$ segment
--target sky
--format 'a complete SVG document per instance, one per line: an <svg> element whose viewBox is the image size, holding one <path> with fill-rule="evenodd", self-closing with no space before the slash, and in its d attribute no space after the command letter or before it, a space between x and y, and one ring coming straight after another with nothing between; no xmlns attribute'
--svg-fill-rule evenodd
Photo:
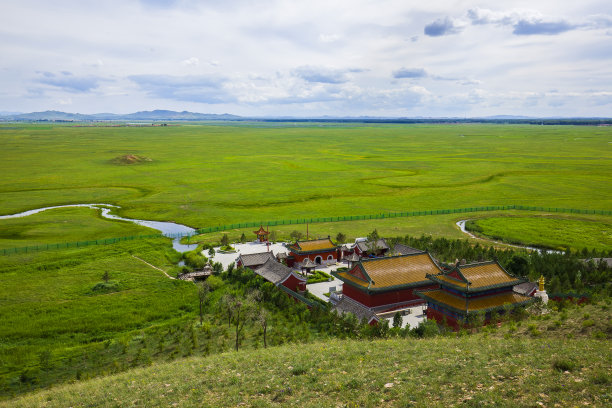
<svg viewBox="0 0 612 408"><path fill-rule="evenodd" d="M612 1L587 0L507 1L300 0L115 0L95 1L3 0L0 5L0 112L24 112L55 110L77 113L125 113L157 109L252 116L299 116L473 117L497 115L552 116L612 116Z"/></svg>

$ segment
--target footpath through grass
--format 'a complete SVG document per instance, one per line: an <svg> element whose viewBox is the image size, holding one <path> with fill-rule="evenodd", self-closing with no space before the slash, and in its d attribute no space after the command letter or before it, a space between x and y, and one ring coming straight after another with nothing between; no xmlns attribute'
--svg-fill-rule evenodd
<svg viewBox="0 0 612 408"><path fill-rule="evenodd" d="M612 329L608 303L580 307L573 306L521 322L504 322L499 329L494 325L474 334L459 333L420 339L410 337L371 341L337 339L297 346L293 344L254 351L232 352L204 357L194 357L170 363L158 364L112 376L61 386L0 404L13 407L115 406L180 407L223 406L290 406L301 407L346 406L378 407L405 406L447 407L460 406L480 407L587 406L609 406L612 402L612 355L610 344Z"/></svg>

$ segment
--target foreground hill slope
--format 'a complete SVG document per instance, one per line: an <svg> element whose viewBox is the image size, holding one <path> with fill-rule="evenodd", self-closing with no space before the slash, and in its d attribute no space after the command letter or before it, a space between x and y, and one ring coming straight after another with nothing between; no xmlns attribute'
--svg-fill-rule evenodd
<svg viewBox="0 0 612 408"><path fill-rule="evenodd" d="M605 406L611 403L610 378L612 355L608 339L578 338L572 339L541 337L536 329L530 329L536 337L525 335L501 335L501 329L492 329L470 336L440 336L428 339L400 338L372 341L343 340L339 339L303 345L294 344L264 349L189 358L59 387L2 403L1 407L132 406L160 407L241 406L292 406L307 407L362 406L380 407L395 406Z"/></svg>

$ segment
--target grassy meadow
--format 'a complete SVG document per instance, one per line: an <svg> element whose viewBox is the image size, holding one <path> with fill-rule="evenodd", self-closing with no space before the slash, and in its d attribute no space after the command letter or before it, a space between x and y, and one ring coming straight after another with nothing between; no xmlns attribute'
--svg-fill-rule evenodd
<svg viewBox="0 0 612 408"><path fill-rule="evenodd" d="M518 322L511 321L489 326L474 334L463 332L423 338L399 337L373 341L336 339L300 345L291 344L264 349L192 357L174 362L157 364L106 377L60 386L8 401L0 405L9 407L124 406L166 407L239 406L263 407L274 406L316 407L327 406L366 407L400 407L412 406L443 407L463 406L474 407L593 406L602 407L611 405L611 364L609 304L602 302L598 304L568 307Z"/></svg>
<svg viewBox="0 0 612 408"><path fill-rule="evenodd" d="M222 293L245 294L245 284L218 281L202 326L197 321L197 289L193 284L170 279L133 256L175 274L180 256L171 249L169 239L158 238L79 248L0 256L0 399L55 385L58 389L6 403L15 406L122 405L166 405L179 393L178 405L235 405L243 401L258 407L280 402L304 406L303 392L319 396L310 403L335 405L339 402L358 406L423 404L430 387L446 384L435 404L444 405L468 395L467 404L483 401L503 404L499 391L526 393L543 374L547 404L565 398L576 403L609 401L609 394L596 394L607 380L602 342L610 339L609 318L573 334L581 341L567 344L553 338L561 333L553 322L544 341L525 325L506 332L528 334L527 347L489 332L495 340L478 337L409 342L403 339L368 344L367 358L363 356L363 342L335 340L304 346L298 343L340 337L337 321L317 326L288 304L271 305L270 345L293 344L254 353L261 345L261 331L251 324L243 336L246 353L220 354L232 348L232 331L218 307ZM67 125L0 125L0 214L5 215L45 206L82 203L104 203L122 206L118 213L129 218L170 221L198 227L262 220L341 216L507 204L605 210L612 209L612 127L468 125L264 124L207 123L160 127L79 127ZM483 234L540 245L609 249L610 216L501 211L316 224L309 225L310 237L344 234L350 239L365 236L376 228L381 236L427 235L464 239L454 222L474 217ZM152 231L134 224L102 219L96 209L63 207L23 218L0 220L0 249L146 234ZM550 368L555 356L570 356L577 369L568 376ZM154 363L151 368L78 383L74 389L63 383L116 373ZM306 233L306 225L271 227L279 239L287 239L293 229ZM536 365L513 365L505 379L492 379L511 358ZM453 367L478 367L473 384L463 381L463 372ZM232 242L243 233L252 240L251 228L227 231ZM193 238L204 243L219 242L221 232ZM166 366L156 364L189 356L201 356ZM597 363L582 366L573 356L578 354ZM349 370L358 365L378 379ZM540 356L537 347L550 347L554 353ZM391 354L394 365L377 364ZM577 387L587 385L587 395L575 393ZM249 365L240 378L236 365ZM419 355L419 371L409 371ZM574 240L560 239L560 229ZM568 388L558 389L560 379L567 382ZM191 370L195 366L207 367L203 373ZM260 362L272 365L262 372ZM105 271L111 280L102 282ZM487 352L475 353L482 345ZM257 362L246 361L255 354Z"/></svg>
<svg viewBox="0 0 612 408"><path fill-rule="evenodd" d="M0 258L0 314L2 325L0 348L0 394L26 390L34 386L47 385L67 376L73 378L77 371L87 372L90 368L100 365L90 359L100 358L97 351L104 348L103 344L129 332L157 325L169 325L191 314L196 296L196 290L192 283L168 279L161 272L132 257L136 255L155 265L166 267L176 262L168 240L160 238L111 245L14 255ZM102 285L105 271L110 275L107 285ZM54 370L47 370L46 364L52 366Z"/></svg>
<svg viewBox="0 0 612 408"><path fill-rule="evenodd" d="M141 234L145 235L158 233L159 232L130 222L116 221L111 221L100 216L100 210L82 207L52 209L24 217L0 220L0 249L66 242L73 242L91 240L109 237L121 237Z"/></svg>
<svg viewBox="0 0 612 408"><path fill-rule="evenodd" d="M503 216L501 217L479 218L468 223L465 227L473 232L493 239L520 245L537 246L562 250L566 248L579 249L583 247L601 250L609 250L612 246L612 219L601 218L600 220L580 218L569 218L554 216L547 217L511 216Z"/></svg>
<svg viewBox="0 0 612 408"><path fill-rule="evenodd" d="M610 145L612 130L608 127L497 125L471 124L467 125L235 124L219 123L165 127L84 127L37 125L19 125L0 131L0 140L3 146L0 164L0 213L7 214L48 205L91 202L103 202L122 206L119 214L132 218L173 221L196 227L248 221L450 208L483 205L516 204L589 209L610 209L612 205L612 157ZM408 221L427 232L431 221L423 217ZM148 159L129 164L116 158L129 154Z"/></svg>

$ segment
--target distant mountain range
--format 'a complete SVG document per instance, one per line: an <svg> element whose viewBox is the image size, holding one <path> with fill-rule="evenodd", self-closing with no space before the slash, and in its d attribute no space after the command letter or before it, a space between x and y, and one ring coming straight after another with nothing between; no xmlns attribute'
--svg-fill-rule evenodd
<svg viewBox="0 0 612 408"><path fill-rule="evenodd" d="M241 117L229 114L206 114L190 112L186 111L178 112L167 110L155 110L151 111L143 111L127 114L100 113L92 114L69 113L57 111L48 111L17 114L11 113L0 115L0 120L9 121L162 121L166 120L170 121L183 120L188 121L211 120L239 120Z"/></svg>
<svg viewBox="0 0 612 408"><path fill-rule="evenodd" d="M378 123L444 123L467 122L491 122L496 123L503 122L549 124L571 124L578 122L577 124L592 124L610 123L611 118L587 117L564 118L560 117L535 117L511 115L500 115L481 117L402 117L360 116L349 117L345 116L330 116L302 117L290 116L246 117L229 114L209 114L184 111L180 112L168 110L153 110L125 114L101 113L91 114L69 113L58 111L51 111L23 113L0 111L0 121L22 121L26 122L37 121L66 122L117 121L153 122L166 121L243 121L249 120L273 122L285 122L289 121L302 122L355 122Z"/></svg>

